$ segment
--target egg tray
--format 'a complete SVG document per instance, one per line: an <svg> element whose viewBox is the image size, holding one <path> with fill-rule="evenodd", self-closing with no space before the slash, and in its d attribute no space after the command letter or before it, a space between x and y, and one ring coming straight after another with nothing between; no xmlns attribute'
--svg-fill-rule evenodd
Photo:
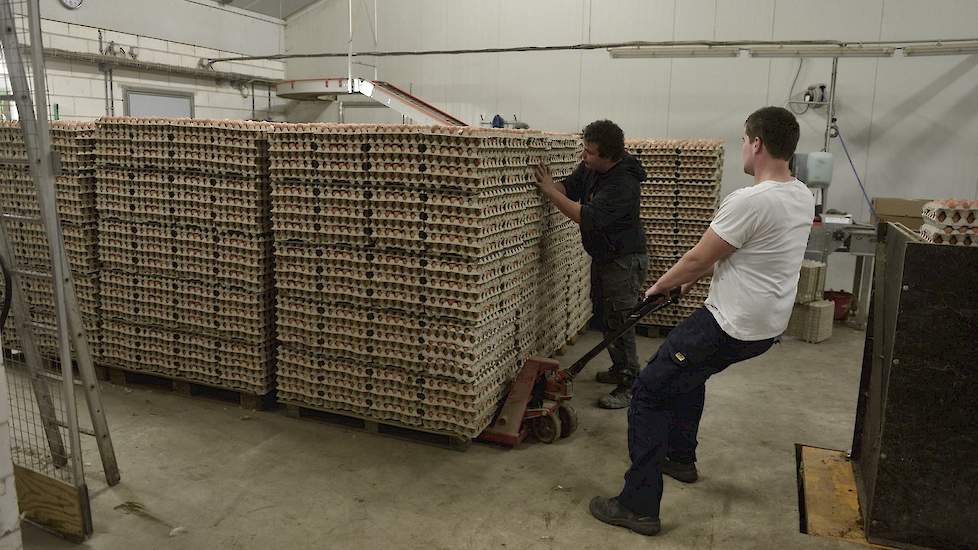
<svg viewBox="0 0 978 550"><path fill-rule="evenodd" d="M437 318L423 317L417 322L430 324L431 328L423 326L419 329L401 328L384 324L385 319L357 322L335 317L327 323L324 318L303 320L292 317L281 317L277 326L279 340L293 347L345 357L362 362L379 362L399 366L412 372L426 372L464 381L471 381L478 373L490 368L498 355L506 350L507 342L511 342L517 325L516 307L509 307L496 315L498 321L472 327L462 335L452 335L436 328L452 322Z"/></svg>
<svg viewBox="0 0 978 550"><path fill-rule="evenodd" d="M315 285L319 276L331 276L335 273L347 270L355 265L365 273L378 270L394 273L416 280L421 284L452 290L463 290L466 286L483 284L497 277L514 271L527 264L529 258L519 250L507 249L486 257L472 259L434 256L421 256L404 252L368 250L346 247L313 247L303 243L281 242L275 246L276 271L281 279L292 281L292 285ZM426 282L421 283L420 277L424 277Z"/></svg>
<svg viewBox="0 0 978 550"><path fill-rule="evenodd" d="M484 256L470 256L418 254L403 250L386 250L378 248L345 246L315 245L292 241L276 242L276 259L283 264L277 271L309 276L328 274L335 269L346 269L354 264L367 271L372 265L378 270L393 271L397 273L409 273L473 284L486 282L497 276L514 270L540 257L531 258L525 246L516 246L499 250Z"/></svg>
<svg viewBox="0 0 978 550"><path fill-rule="evenodd" d="M153 372L176 378L205 381L223 387L246 390L258 394L269 392L274 365L274 342L251 343L163 329L119 322L111 319L104 319L102 329L102 353L106 364L131 370ZM241 387L242 382L248 386Z"/></svg>
<svg viewBox="0 0 978 550"><path fill-rule="evenodd" d="M144 276L151 276L155 275L196 280L213 279L230 286L251 287L258 289L263 287L263 282L273 276L272 267L250 268L239 267L235 264L217 265L210 261L199 260L184 258L176 260L170 255L131 254L127 252L103 251L102 262L104 269L114 269Z"/></svg>
<svg viewBox="0 0 978 550"><path fill-rule="evenodd" d="M478 152L504 149L519 150L576 149L580 144L576 137L565 134L551 135L532 130L487 129L471 127L457 127L385 124L368 124L362 125L319 123L302 124L273 124L268 133L270 151L284 152L302 150L317 150L324 149L328 152L341 152L349 150L364 153L375 151L391 154L414 153L455 157L478 156Z"/></svg>
<svg viewBox="0 0 978 550"><path fill-rule="evenodd" d="M666 205L646 206L641 206L641 219L644 221L651 221L655 220L666 221L676 221L689 222L702 221L709 222L713 219L715 210L711 208L686 207L673 204L679 201L674 201Z"/></svg>
<svg viewBox="0 0 978 550"><path fill-rule="evenodd" d="M647 209L652 209L657 211L661 211L667 214L680 209L691 209L709 212L708 218L711 220L718 204L717 197L691 197L669 194L671 195L657 195L653 196L643 195L640 203L643 213Z"/></svg>
<svg viewBox="0 0 978 550"><path fill-rule="evenodd" d="M360 394L348 391L316 390L314 386L304 382L286 378L278 382L278 398L281 402L299 405L341 414L357 416L382 421L395 422L401 425L434 433L466 437L474 437L480 433L490 424L495 412L495 407L476 417L469 415L449 415L436 411L428 411L409 402L387 398L377 398L368 394Z"/></svg>
<svg viewBox="0 0 978 550"><path fill-rule="evenodd" d="M941 244L959 246L978 246L978 228L968 227L937 227L925 222L920 229L920 237L925 241L935 244Z"/></svg>
<svg viewBox="0 0 978 550"><path fill-rule="evenodd" d="M57 332L55 325L34 323L32 327L33 340L36 348L41 357L55 361L60 360L60 340L56 337ZM2 334L2 344L5 350L22 350L23 348L18 339L15 324L12 314L8 319ZM88 336L88 343L92 359L100 358L101 346L97 336L98 332L94 332L85 325ZM76 352L72 350L72 357Z"/></svg>
<svg viewBox="0 0 978 550"><path fill-rule="evenodd" d="M267 208L261 203L244 206L228 206L195 200L181 201L156 201L140 197L100 194L98 200L98 217L141 222L151 222L194 225L202 225L246 232L267 232L269 227Z"/></svg>
<svg viewBox="0 0 978 550"><path fill-rule="evenodd" d="M403 363L411 365L411 370L417 372L428 363L437 363L444 376L453 377L460 370L466 373L473 369L479 370L481 361L491 359L491 353L499 349L500 342L494 341L490 337L506 334L508 329L491 332L484 338L472 343L462 343L448 335L440 335L429 330L409 330L373 322L359 323L325 318L309 319L291 315L279 310L279 340L308 348L343 351L351 353L364 351L363 360L367 360L371 357L400 357Z"/></svg>
<svg viewBox="0 0 978 550"><path fill-rule="evenodd" d="M289 378L300 383L304 382L310 389L315 388L315 397L325 397L326 392L360 396L375 400L391 400L415 406L414 413L418 416L434 415L451 418L463 422L473 416L480 416L490 409L495 408L499 384L491 389L496 390L482 399L477 399L470 396L456 396L433 390L429 390L411 382L404 383L384 378L366 378L335 371L317 371L309 372L304 369L296 369L289 365L282 372L283 379Z"/></svg>
<svg viewBox="0 0 978 550"><path fill-rule="evenodd" d="M27 243L21 242L15 235L11 234L11 245L18 260L19 268L28 269L41 272L50 272L51 261L50 256L50 251L46 243L42 245L31 242ZM100 266L97 256L93 256L91 248L80 252L66 247L65 254L72 272L80 275L96 273Z"/></svg>
<svg viewBox="0 0 978 550"><path fill-rule="evenodd" d="M53 307L53 280L49 272L21 268L18 271L20 284L30 303L50 303ZM76 295L83 310L86 304L97 304L99 292L99 276L96 272L92 274L72 273L72 279ZM0 282L4 278L0 276Z"/></svg>
<svg viewBox="0 0 978 550"><path fill-rule="evenodd" d="M239 121L216 121L181 119L144 119L118 118L114 120L103 118L97 124L95 149L97 165L105 167L152 168L181 171L187 173L233 175L258 177L267 171L267 158L264 137L265 124ZM236 124L244 124L238 127L231 127Z"/></svg>
<svg viewBox="0 0 978 550"><path fill-rule="evenodd" d="M431 289L424 286L379 281L370 281L357 288L357 282L338 277L327 280L317 279L303 283L301 279L278 277L276 289L279 295L328 305L343 303L372 307L385 307L446 317L469 321L477 321L484 318L503 302L513 302L521 299L513 294L520 288L515 273L496 278L486 286L490 294L479 296L461 291Z"/></svg>
<svg viewBox="0 0 978 550"><path fill-rule="evenodd" d="M310 354L307 350L284 345L278 348L277 360L291 365L292 375L311 383L320 382L330 374L338 374L368 382L375 381L385 381L413 387L418 391L455 400L467 400L470 404L460 404L459 408L471 407L471 403L477 403L494 396L498 385L505 382L509 374L501 362L496 369L484 372L480 377L465 381L461 381L434 374L422 374L391 365L353 361L327 354Z"/></svg>
<svg viewBox="0 0 978 550"><path fill-rule="evenodd" d="M6 225L9 241L15 249L19 266L34 268L39 271L49 272L51 264L49 244L44 226L38 222L7 220ZM80 274L92 273L98 270L97 233L95 226L79 226L62 224L62 239L66 255L72 272Z"/></svg>
<svg viewBox="0 0 978 550"><path fill-rule="evenodd" d="M710 226L711 220L683 219L662 220L654 219L643 219L642 222L647 233L667 235L680 235L701 236Z"/></svg>
<svg viewBox="0 0 978 550"><path fill-rule="evenodd" d="M502 304L516 303L522 300L527 288L516 273L498 277L486 285L483 295L473 294L469 291L442 290L419 284L415 285L361 278L353 281L341 273L330 279L318 278L312 285L302 283L302 279L286 277L281 274L277 277L277 289L280 300L288 299L305 302L311 307L335 308L339 303L359 307L381 307L472 322L488 319L494 309ZM350 270L351 276L356 277L357 270ZM565 281L560 279L559 284L566 287ZM581 269L581 279L587 274Z"/></svg>
<svg viewBox="0 0 978 550"><path fill-rule="evenodd" d="M177 331L191 331L210 336L232 338L240 341L257 342L267 341L275 335L274 326L275 318L273 309L269 308L264 312L258 313L246 308L220 308L216 310L195 310L175 305L159 305L139 300L125 300L103 291L101 302L101 318L138 325L157 327Z"/></svg>
<svg viewBox="0 0 978 550"><path fill-rule="evenodd" d="M237 368L233 365L218 364L171 354L155 354L145 357L140 353L110 345L102 345L107 349L101 353L100 362L105 365L133 372L139 372L156 375L172 379L199 383L223 389L233 390L255 395L264 395L270 392L274 386L274 376L271 366L263 373Z"/></svg>
<svg viewBox="0 0 978 550"><path fill-rule="evenodd" d="M685 321L691 314L701 308L702 304L698 306L685 306L671 313L654 313L649 315L643 319L641 324L646 326L665 327L674 327Z"/></svg>
<svg viewBox="0 0 978 550"><path fill-rule="evenodd" d="M801 265L795 298L794 302L797 304L802 303L807 303L824 299L824 293L827 269L826 263L812 260L803 260Z"/></svg>
<svg viewBox="0 0 978 550"><path fill-rule="evenodd" d="M947 200L932 201L925 204L922 209L922 216L924 223L939 228L978 228L978 200L963 200L945 199Z"/></svg>
<svg viewBox="0 0 978 550"><path fill-rule="evenodd" d="M55 187L57 195L59 201L72 201L89 203L90 207L94 205L95 179L94 170L83 173L76 173L64 171L55 177ZM7 166L2 164L2 159L0 159L0 178L3 182L3 195L19 196L23 200L30 203L31 208L37 209L37 191L28 166Z"/></svg>
<svg viewBox="0 0 978 550"><path fill-rule="evenodd" d="M338 293L328 293L316 294L295 292L287 289L280 289L278 294L284 298L293 299L304 299L311 303L329 310L339 307L364 308L403 311L409 314L432 318L442 318L478 324L485 323L504 315L506 308L515 307L520 300L513 292L502 294L479 303L475 308L463 310L461 308L445 306L448 302L441 298L433 298L428 301L439 305L421 303L419 297L425 295L421 294L409 296L416 300L411 302L399 298L392 292L388 298L363 299ZM285 338L285 331L280 329L280 336ZM385 292L378 295L388 296Z"/></svg>
<svg viewBox="0 0 978 550"><path fill-rule="evenodd" d="M467 354L457 353L455 359L447 360L440 359L440 350L429 350L405 349L396 343L388 342L373 342L323 334L307 334L306 340L299 337L290 338L295 332L281 327L278 341L284 346L296 350L302 350L311 356L326 356L358 363L373 363L396 367L421 376L435 376L464 383L470 383L497 371L514 349L515 334L512 330L502 338L505 342L491 342L485 347L477 350L481 353L473 363L457 358ZM322 340L325 344L319 345Z"/></svg>
<svg viewBox="0 0 978 550"><path fill-rule="evenodd" d="M360 135L343 133L342 128L323 126L318 135L297 133L286 127L281 134L271 133L269 139L272 181L313 181L387 183L418 187L446 188L470 193L481 188L532 182L531 161L527 148L530 142L525 136L508 132L496 135L483 131L471 136L444 136L423 129L406 133L397 133L382 127L367 129ZM567 147L560 151L546 150L544 156L553 162L558 176L569 174L576 165L577 149Z"/></svg>
<svg viewBox="0 0 978 550"><path fill-rule="evenodd" d="M353 220L339 219L331 223L321 224L317 223L309 224L301 221L275 223L272 227L281 240L303 242L315 245L343 245L382 249L427 252L438 254L478 257L508 248L521 245L525 220L517 217L483 225L479 230L473 230L466 234L459 228L447 225L434 225L421 222L390 221L378 220L359 223Z"/></svg>
<svg viewBox="0 0 978 550"><path fill-rule="evenodd" d="M271 233L247 232L213 226L158 222L137 222L107 218L100 219L98 237L102 244L107 240L123 242L134 250L156 250L160 247L168 248L172 254L182 254L195 257L203 255L218 258L243 257L242 263L249 265L258 265L271 262L270 252L273 239Z"/></svg>
<svg viewBox="0 0 978 550"><path fill-rule="evenodd" d="M720 181L706 182L696 182L686 181L678 182L674 179L651 179L646 181L641 188L641 193L642 197L676 197L694 199L706 199L708 198L717 199L719 191Z"/></svg>
<svg viewBox="0 0 978 550"><path fill-rule="evenodd" d="M220 146L253 148L257 142L264 142L265 134L271 127L268 123L251 121L220 119L198 119L182 118L114 116L101 118L95 123L97 127L96 139L104 137L121 140L144 140L164 142L176 142L207 146Z"/></svg>
<svg viewBox="0 0 978 550"><path fill-rule="evenodd" d="M272 221L278 225L288 223L308 231L326 228L332 223L370 227L392 224L407 224L418 229L436 228L463 236L476 238L493 234L493 226L515 219L525 224L530 220L528 210L540 205L540 199L533 190L523 186L522 191L503 197L485 198L480 204L468 197L471 206L463 207L433 204L439 197L425 196L433 203L423 202L409 193L389 193L403 197L402 201L395 203L368 199L362 200L349 200L337 199L329 196L311 200L301 197L275 197L276 205L272 212ZM543 213L538 211L534 213L537 217Z"/></svg>

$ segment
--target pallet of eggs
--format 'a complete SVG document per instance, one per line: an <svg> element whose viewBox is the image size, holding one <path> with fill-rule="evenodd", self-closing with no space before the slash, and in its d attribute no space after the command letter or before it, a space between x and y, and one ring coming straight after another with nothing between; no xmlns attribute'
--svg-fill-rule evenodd
<svg viewBox="0 0 978 550"><path fill-rule="evenodd" d="M563 225L543 226L551 219L531 178L528 157L549 155L558 173L569 173L578 147L576 140L547 140L532 132L396 125L277 124L269 134L276 269L278 338L277 389L280 402L406 426L419 430L472 438L488 425L506 385L526 355L553 350L566 331L568 293L546 294L575 263L571 245L551 255L551 246L568 232Z"/></svg>
<svg viewBox="0 0 978 550"><path fill-rule="evenodd" d="M260 396L272 391L274 360L274 290L266 125L257 122L112 117L99 120L96 136L97 165L97 201L102 279L103 362L106 366L147 373Z"/></svg>
<svg viewBox="0 0 978 550"><path fill-rule="evenodd" d="M922 209L923 224L920 229L920 236L926 241L937 244L944 244L960 246L978 246L978 200L968 200L947 199L927 202Z"/></svg>
<svg viewBox="0 0 978 550"><path fill-rule="evenodd" d="M93 356L97 357L99 348L99 274L97 228L95 201L94 123L54 121L50 123L52 149L60 158L60 170L55 179L57 210L61 225L65 252L71 271L79 307ZM57 358L58 348L51 258L45 228L42 221L36 188L27 163L27 152L19 122L2 122L0 126L0 208L16 259L21 283L30 305L34 326L35 341L43 356ZM18 348L13 320L9 318L4 331L4 346Z"/></svg>
<svg viewBox="0 0 978 550"><path fill-rule="evenodd" d="M531 206L525 245L528 256L525 266L525 273L521 275L521 295L529 297L524 303L526 315L521 314L521 337L529 343L520 343L521 358L533 355L549 356L553 351L561 348L580 332L591 316L589 259L583 248L577 224L565 216L549 201L537 193ZM579 161L581 146L579 136L546 133L528 137L529 162L531 166L543 159L547 162L555 179L561 179L573 172Z"/></svg>
<svg viewBox="0 0 978 550"><path fill-rule="evenodd" d="M646 287L650 286L690 249L696 244L711 222L717 205L722 173L724 149L722 140L706 139L644 139L626 141L626 149L641 162L647 173L647 181L642 185L641 216L648 244L649 264ZM703 304L708 294L709 282L708 277L695 285L679 304L646 317L642 324L661 327L675 326Z"/></svg>

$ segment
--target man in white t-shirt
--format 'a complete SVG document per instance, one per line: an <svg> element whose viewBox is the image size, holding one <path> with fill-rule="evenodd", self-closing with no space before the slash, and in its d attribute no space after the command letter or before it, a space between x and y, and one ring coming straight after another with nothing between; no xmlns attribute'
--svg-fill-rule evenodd
<svg viewBox="0 0 978 550"><path fill-rule="evenodd" d="M713 273L707 303L674 329L634 382L629 414L628 442L631 462L621 493L615 498L593 497L590 511L598 520L652 536L660 531L659 510L663 487L662 472L688 484L696 481L696 438L704 403L706 379L731 365L766 352L787 327L816 204L809 189L790 174L789 163L799 140L799 127L794 115L781 107L765 107L751 114L746 121L742 147L743 170L754 177L754 185L733 191L723 200L703 238L647 291L647 296L678 288L684 291L701 278Z"/></svg>

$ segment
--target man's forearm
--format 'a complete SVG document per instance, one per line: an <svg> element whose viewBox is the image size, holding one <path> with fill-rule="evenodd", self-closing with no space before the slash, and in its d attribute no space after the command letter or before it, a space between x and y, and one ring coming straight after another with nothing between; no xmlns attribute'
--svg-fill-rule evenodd
<svg viewBox="0 0 978 550"><path fill-rule="evenodd" d="M544 193L553 204L566 216L570 219L579 224L581 223L581 205L567 197L562 184L556 183L554 185L544 189Z"/></svg>
<svg viewBox="0 0 978 550"><path fill-rule="evenodd" d="M687 253L678 262L656 281L655 286L658 292L664 292L668 290L679 288L688 283L694 283L706 275L712 272L714 264L706 262L698 258Z"/></svg>

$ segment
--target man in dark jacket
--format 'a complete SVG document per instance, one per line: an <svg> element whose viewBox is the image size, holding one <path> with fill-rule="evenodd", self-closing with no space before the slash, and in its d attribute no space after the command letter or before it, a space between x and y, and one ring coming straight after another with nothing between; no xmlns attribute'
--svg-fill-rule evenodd
<svg viewBox="0 0 978 550"><path fill-rule="evenodd" d="M542 163L535 167L536 180L543 193L565 215L580 225L583 246L591 257L591 296L605 333L612 332L625 323L628 313L640 300L648 266L645 235L640 218L640 187L647 174L635 158L625 152L623 131L609 120L598 120L583 129L584 148L581 164L562 183L554 182L547 164ZM630 404L632 383L639 373L634 330L629 330L607 348L613 363L609 370L598 373L597 381L617 385L614 390L599 401L599 407L611 409L625 408Z"/></svg>

